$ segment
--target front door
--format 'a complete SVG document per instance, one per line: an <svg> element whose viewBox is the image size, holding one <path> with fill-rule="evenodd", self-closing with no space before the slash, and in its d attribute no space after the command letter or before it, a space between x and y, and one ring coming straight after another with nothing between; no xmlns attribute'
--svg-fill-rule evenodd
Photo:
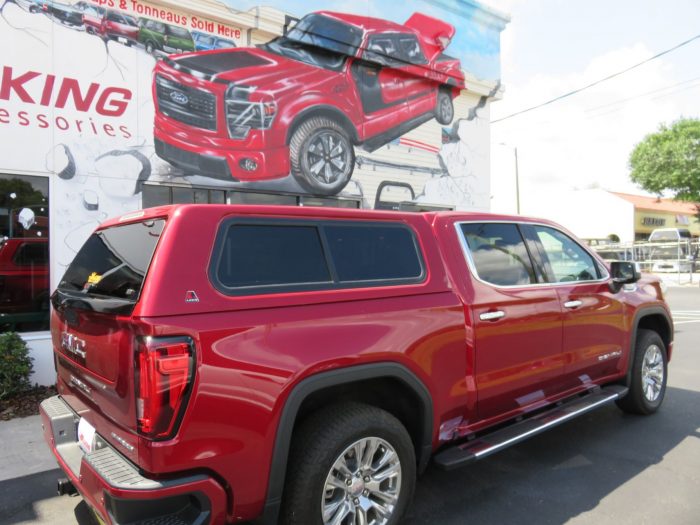
<svg viewBox="0 0 700 525"><path fill-rule="evenodd" d="M560 392L560 377L563 371L562 343L562 316L557 290L543 282L544 278L540 270L533 262L518 225L513 223L461 223L459 227L465 253L473 275L474 300L470 307L473 321L474 377L477 395L478 418L482 421L499 417L512 416L544 405L547 398Z"/></svg>
<svg viewBox="0 0 700 525"><path fill-rule="evenodd" d="M563 314L563 352L565 359L565 383L568 388L575 389L591 385L621 371L623 349L626 339L624 304L619 300L625 292L612 293L609 288L607 270L589 253L568 235L552 227L540 225L525 226L525 236L532 241L533 249L539 252L549 281L555 284Z"/></svg>

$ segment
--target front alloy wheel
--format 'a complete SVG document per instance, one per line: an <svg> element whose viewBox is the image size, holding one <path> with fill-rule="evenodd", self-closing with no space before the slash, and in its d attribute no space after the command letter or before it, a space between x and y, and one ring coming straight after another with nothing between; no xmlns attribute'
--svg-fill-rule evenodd
<svg viewBox="0 0 700 525"><path fill-rule="evenodd" d="M311 117L296 128L290 140L290 156L291 172L295 179L304 190L314 195L335 195L345 187L351 178L354 168L355 157L352 143L344 129L336 122L326 117Z"/></svg>
<svg viewBox="0 0 700 525"><path fill-rule="evenodd" d="M642 367L642 386L645 398L650 403L654 403L659 398L664 382L664 362L662 352L658 345L654 344L647 347L643 360Z"/></svg>
<svg viewBox="0 0 700 525"><path fill-rule="evenodd" d="M618 407L627 412L644 415L652 414L661 406L665 394L667 379L667 352L665 343L657 332L646 329L639 329L637 336L631 366L631 378L628 392L625 397L617 401Z"/></svg>
<svg viewBox="0 0 700 525"><path fill-rule="evenodd" d="M401 488L401 463L398 455L391 445L381 438L369 437L353 443L338 457L326 478L321 508L324 525L353 525L357 524L376 525L386 525L394 512L398 501Z"/></svg>

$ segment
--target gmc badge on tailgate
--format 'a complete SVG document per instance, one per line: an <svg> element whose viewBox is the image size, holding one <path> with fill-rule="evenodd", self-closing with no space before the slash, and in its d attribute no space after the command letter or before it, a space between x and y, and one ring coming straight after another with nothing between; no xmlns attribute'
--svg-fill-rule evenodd
<svg viewBox="0 0 700 525"><path fill-rule="evenodd" d="M61 346L65 351L81 358L85 359L87 354L85 341L81 339L74 335L64 331L61 334Z"/></svg>

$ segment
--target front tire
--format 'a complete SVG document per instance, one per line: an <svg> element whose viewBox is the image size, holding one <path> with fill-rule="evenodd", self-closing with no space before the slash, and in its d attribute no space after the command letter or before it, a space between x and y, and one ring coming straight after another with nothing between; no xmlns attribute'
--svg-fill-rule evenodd
<svg viewBox="0 0 700 525"><path fill-rule="evenodd" d="M412 442L405 428L400 421L386 411L368 405L350 403L330 407L311 416L296 433L292 445L282 512L282 524L287 525L353 525L358 522L373 525L394 525L398 523L413 495L416 473L416 460Z"/></svg>
<svg viewBox="0 0 700 525"><path fill-rule="evenodd" d="M659 334L653 330L639 329L637 338L632 366L632 377L627 395L616 403L625 412L643 415L653 414L661 406L665 394L667 379L667 351L664 343Z"/></svg>
<svg viewBox="0 0 700 525"><path fill-rule="evenodd" d="M343 128L335 121L325 117L312 117L300 124L294 132L289 143L291 171L295 179L304 190L312 194L325 196L336 195L347 185L353 173L355 158L352 142Z"/></svg>

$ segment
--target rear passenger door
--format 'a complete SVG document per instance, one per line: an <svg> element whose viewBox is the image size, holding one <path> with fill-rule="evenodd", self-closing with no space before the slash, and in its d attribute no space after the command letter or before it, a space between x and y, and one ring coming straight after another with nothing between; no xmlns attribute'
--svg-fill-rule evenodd
<svg viewBox="0 0 700 525"><path fill-rule="evenodd" d="M543 270L535 265L518 225L513 223L482 223L466 222L457 225L463 248L473 276L474 300L470 306L473 320L474 376L477 394L478 414L480 420L515 414L544 405L546 398L561 392L561 375L563 371L562 343L562 315L557 291L544 282Z"/></svg>
<svg viewBox="0 0 700 525"><path fill-rule="evenodd" d="M608 286L608 272L592 255L571 237L555 228L542 225L525 226L525 234L533 246L532 251L538 251L548 279L556 287L563 314L563 353L565 360L565 387L579 389L619 372L626 332L624 306L619 297L626 292L612 293Z"/></svg>

